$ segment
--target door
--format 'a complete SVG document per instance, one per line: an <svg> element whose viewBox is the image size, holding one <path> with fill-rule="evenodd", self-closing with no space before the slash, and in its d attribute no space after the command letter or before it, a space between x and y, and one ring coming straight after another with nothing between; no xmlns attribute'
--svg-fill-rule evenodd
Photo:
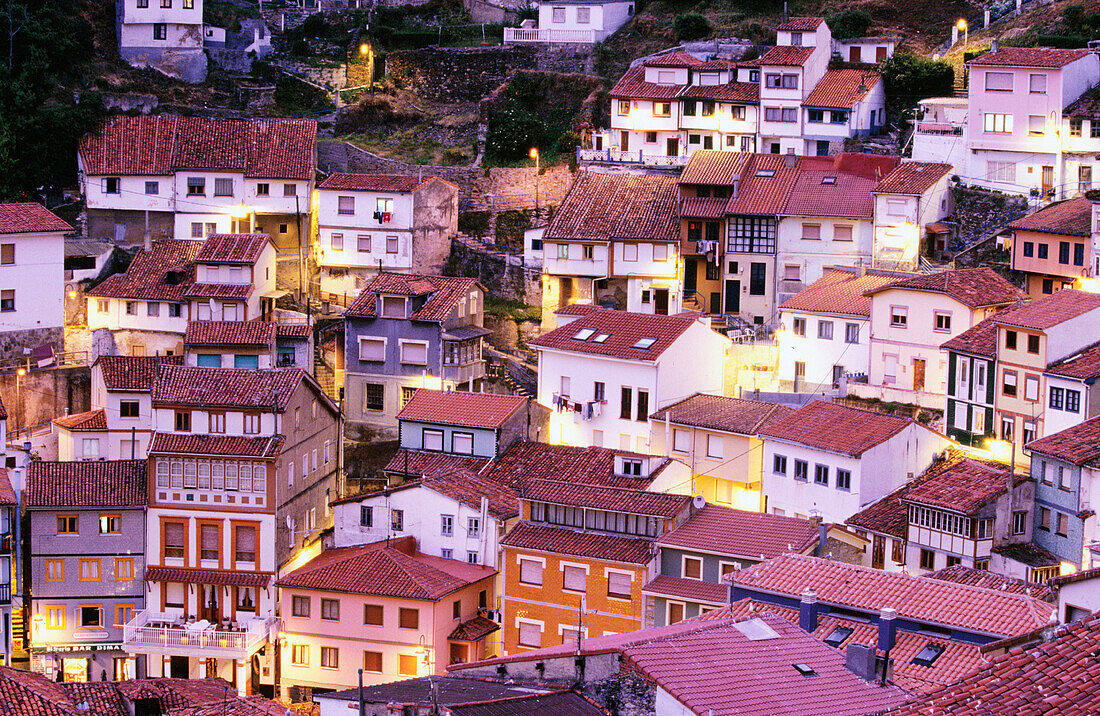
<svg viewBox="0 0 1100 716"><path fill-rule="evenodd" d="M201 587L202 601L200 605L200 618L213 622L219 621L218 600L219 586L211 585Z"/></svg>
<svg viewBox="0 0 1100 716"><path fill-rule="evenodd" d="M629 132L625 131L621 131L620 150L626 152L624 151L629 151Z"/></svg>
<svg viewBox="0 0 1100 716"><path fill-rule="evenodd" d="M697 290L697 259L693 258L686 258L684 266L684 288L685 292Z"/></svg>
<svg viewBox="0 0 1100 716"><path fill-rule="evenodd" d="M740 312L740 297L741 289L739 280L733 280L727 279L725 283L725 294L724 313L731 314L736 314Z"/></svg>
<svg viewBox="0 0 1100 716"><path fill-rule="evenodd" d="M602 144L603 136L602 134L597 134L594 138L594 149L600 152L603 148Z"/></svg>
<svg viewBox="0 0 1100 716"><path fill-rule="evenodd" d="M923 391L925 388L926 359L913 358L913 390L918 391Z"/></svg>
<svg viewBox="0 0 1100 716"><path fill-rule="evenodd" d="M187 679L189 676L189 657L185 656L170 656L169 676L173 678Z"/></svg>
<svg viewBox="0 0 1100 716"><path fill-rule="evenodd" d="M884 569L885 545L885 538L879 535L874 535L872 549L872 568L877 569Z"/></svg>
<svg viewBox="0 0 1100 716"><path fill-rule="evenodd" d="M707 304L710 313L716 314L720 312L721 300L721 291L715 291L710 293L709 301Z"/></svg>
<svg viewBox="0 0 1100 716"><path fill-rule="evenodd" d="M1053 188L1054 179L1053 170L1053 166L1046 165L1042 167L1042 190L1044 195L1050 192Z"/></svg>
<svg viewBox="0 0 1100 716"><path fill-rule="evenodd" d="M817 140L816 143L816 156L829 156L830 143L828 140Z"/></svg>
<svg viewBox="0 0 1100 716"><path fill-rule="evenodd" d="M1081 192L1089 191L1092 187L1092 169L1091 165L1079 165L1079 182L1078 190Z"/></svg>
<svg viewBox="0 0 1100 716"><path fill-rule="evenodd" d="M862 61L861 50L860 46L857 45L850 47L850 56L849 61L853 63L861 63Z"/></svg>
<svg viewBox="0 0 1100 716"><path fill-rule="evenodd" d="M844 367L840 365L834 365L832 369L832 382L834 387L838 387L844 376Z"/></svg>
<svg viewBox="0 0 1100 716"><path fill-rule="evenodd" d="M666 288L659 288L654 291L655 314L660 315L668 315L669 307L669 290Z"/></svg>
<svg viewBox="0 0 1100 716"><path fill-rule="evenodd" d="M666 155L672 157L679 156L679 139L676 137L666 139Z"/></svg>

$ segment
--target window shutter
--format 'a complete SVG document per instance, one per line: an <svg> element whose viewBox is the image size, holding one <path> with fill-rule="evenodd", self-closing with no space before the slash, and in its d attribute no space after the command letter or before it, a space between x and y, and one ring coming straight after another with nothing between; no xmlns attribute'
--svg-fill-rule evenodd
<svg viewBox="0 0 1100 716"><path fill-rule="evenodd" d="M587 574L581 567L565 566L563 569L563 584L565 589L577 591L585 591Z"/></svg>
<svg viewBox="0 0 1100 716"><path fill-rule="evenodd" d="M524 583L542 585L542 566L539 562L532 560L520 560L520 581Z"/></svg>

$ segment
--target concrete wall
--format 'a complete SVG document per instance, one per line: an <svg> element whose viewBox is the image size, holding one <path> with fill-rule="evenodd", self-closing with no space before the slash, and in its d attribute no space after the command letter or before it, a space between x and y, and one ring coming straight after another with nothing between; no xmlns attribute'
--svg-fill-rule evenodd
<svg viewBox="0 0 1100 716"><path fill-rule="evenodd" d="M491 296L515 301L534 306L542 306L542 272L532 267L524 267L521 255L504 253L490 250L475 240L464 237L458 237L450 243L451 251L444 269L445 274L477 278Z"/></svg>
<svg viewBox="0 0 1100 716"><path fill-rule="evenodd" d="M8 424L10 429L29 424L45 423L60 415L80 413L90 409L91 382L89 365L67 367L34 369L22 377L13 372L0 374L0 394L9 416Z"/></svg>

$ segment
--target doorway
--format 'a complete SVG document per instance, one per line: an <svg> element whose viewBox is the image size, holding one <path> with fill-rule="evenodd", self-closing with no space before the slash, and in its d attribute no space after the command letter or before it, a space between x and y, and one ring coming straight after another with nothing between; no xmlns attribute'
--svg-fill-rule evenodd
<svg viewBox="0 0 1100 716"><path fill-rule="evenodd" d="M620 150L626 152L624 151L629 151L629 132L625 131L621 131L620 140Z"/></svg>
<svg viewBox="0 0 1100 716"><path fill-rule="evenodd" d="M1045 165L1047 166L1042 166L1042 191L1045 196L1052 191L1054 184L1053 166Z"/></svg>
<svg viewBox="0 0 1100 716"><path fill-rule="evenodd" d="M725 292L724 313L729 314L736 314L740 312L740 280L735 280L727 279L725 283Z"/></svg>
<svg viewBox="0 0 1100 716"><path fill-rule="evenodd" d="M666 140L666 155L670 157L679 156L679 137L673 137Z"/></svg>
<svg viewBox="0 0 1100 716"><path fill-rule="evenodd" d="M218 594L219 588L215 585L206 585L201 587L203 597L200 606L199 618L212 622L217 622L219 618L218 599Z"/></svg>
<svg viewBox="0 0 1100 716"><path fill-rule="evenodd" d="M685 258L684 263L684 291L693 291L697 290L697 258Z"/></svg>
<svg viewBox="0 0 1100 716"><path fill-rule="evenodd" d="M655 313L658 315L668 315L669 309L669 290L666 288L659 288L654 290L654 295Z"/></svg>
<svg viewBox="0 0 1100 716"><path fill-rule="evenodd" d="M926 359L913 358L913 391L923 391L925 388L926 364Z"/></svg>
<svg viewBox="0 0 1100 716"><path fill-rule="evenodd" d="M169 676L173 678L179 678L184 679L189 678L189 657L185 656L170 656Z"/></svg>

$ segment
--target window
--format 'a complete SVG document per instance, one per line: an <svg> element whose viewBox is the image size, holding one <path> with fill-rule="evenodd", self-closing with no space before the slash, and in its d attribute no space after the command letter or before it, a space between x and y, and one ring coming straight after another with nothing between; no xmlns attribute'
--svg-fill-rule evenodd
<svg viewBox="0 0 1100 716"><path fill-rule="evenodd" d="M824 110L818 109L808 109L808 122L813 123L824 123Z"/></svg>
<svg viewBox="0 0 1100 716"><path fill-rule="evenodd" d="M1029 74L1029 93L1044 94L1047 92L1047 75L1040 73L1038 74ZM987 75L987 83L988 81L988 73Z"/></svg>
<svg viewBox="0 0 1100 716"><path fill-rule="evenodd" d="M631 418L632 400L632 388L626 386L622 386L621 392L620 419L628 420Z"/></svg>
<svg viewBox="0 0 1100 716"><path fill-rule="evenodd" d="M64 581L64 559L45 559L45 581L50 582L55 582Z"/></svg>
<svg viewBox="0 0 1100 716"><path fill-rule="evenodd" d="M328 669L339 669L339 651L337 647L321 646L321 667Z"/></svg>
<svg viewBox="0 0 1100 716"><path fill-rule="evenodd" d="M132 581L134 577L134 571L135 561L133 557L116 557L114 562L115 568L115 581Z"/></svg>
<svg viewBox="0 0 1100 716"><path fill-rule="evenodd" d="M1030 115L1028 118L1028 132L1029 136L1040 136L1045 134L1046 126L1046 120L1044 116L1040 115Z"/></svg>
<svg viewBox="0 0 1100 716"><path fill-rule="evenodd" d="M929 643L918 652L912 660L912 663L923 666L931 667L939 657L945 652L945 647L941 645Z"/></svg>
<svg viewBox="0 0 1100 716"><path fill-rule="evenodd" d="M563 589L572 591L585 592L587 587L587 572L585 568L579 566L569 565L563 565Z"/></svg>
<svg viewBox="0 0 1100 716"><path fill-rule="evenodd" d="M418 674L418 657L415 655L401 654L399 657L399 662L398 671L400 675L415 676Z"/></svg>
<svg viewBox="0 0 1100 716"><path fill-rule="evenodd" d="M723 439L721 436L713 435L707 435L706 448L707 457L714 459L722 459L724 451L723 448Z"/></svg>
<svg viewBox="0 0 1100 716"><path fill-rule="evenodd" d="M653 115L656 117L669 117L671 114L671 102L653 102Z"/></svg>
<svg viewBox="0 0 1100 716"><path fill-rule="evenodd" d="M79 581L100 581L100 559L96 558L83 558L79 560Z"/></svg>
<svg viewBox="0 0 1100 716"><path fill-rule="evenodd" d="M458 454L473 455L473 434L464 432L454 432L452 435L452 452Z"/></svg>
<svg viewBox="0 0 1100 716"><path fill-rule="evenodd" d="M560 24L566 22L566 9L563 7L553 7L552 10L552 22Z"/></svg>
<svg viewBox="0 0 1100 716"><path fill-rule="evenodd" d="M1037 401L1039 397L1039 377L1034 375L1025 375L1025 399L1031 401Z"/></svg>
<svg viewBox="0 0 1100 716"><path fill-rule="evenodd" d="M62 606L52 606L46 607L47 615L47 628L52 629L63 629L65 626L65 608Z"/></svg>
<svg viewBox="0 0 1100 716"><path fill-rule="evenodd" d="M806 482L808 479L808 464L805 460L795 459L794 464L794 479L799 481Z"/></svg>
<svg viewBox="0 0 1100 716"><path fill-rule="evenodd" d="M637 261L638 257L638 249L637 244L631 243L627 243L623 245L623 260L631 262Z"/></svg>
<svg viewBox="0 0 1100 716"><path fill-rule="evenodd" d="M118 515L101 515L99 519L99 534L121 534L121 517Z"/></svg>
<svg viewBox="0 0 1100 716"><path fill-rule="evenodd" d="M1064 537L1068 536L1068 515L1061 513L1056 513L1056 526L1055 531L1058 536Z"/></svg>
<svg viewBox="0 0 1100 716"><path fill-rule="evenodd" d="M951 328L951 314L946 312L936 311L935 314L935 332L950 332Z"/></svg>
<svg viewBox="0 0 1100 716"><path fill-rule="evenodd" d="M997 161L989 160L987 163L987 179L992 182L1016 183L1016 163L1009 161ZM1043 252L1040 248L1040 258L1044 258Z"/></svg>
<svg viewBox="0 0 1100 716"><path fill-rule="evenodd" d="M454 520L454 515L441 515L441 530L440 534L443 536L453 536Z"/></svg>
<svg viewBox="0 0 1100 716"><path fill-rule="evenodd" d="M91 459L99 457L99 438L82 438L82 454L85 459Z"/></svg>
<svg viewBox="0 0 1100 716"><path fill-rule="evenodd" d="M848 122L849 114L847 111L831 110L830 115L831 124L844 124Z"/></svg>
<svg viewBox="0 0 1100 716"><path fill-rule="evenodd" d="M354 215L355 211L355 198L352 196L338 196L338 215Z"/></svg>
<svg viewBox="0 0 1100 716"><path fill-rule="evenodd" d="M405 298L400 296L381 296L382 316L386 318L406 318Z"/></svg>
<svg viewBox="0 0 1100 716"><path fill-rule="evenodd" d="M765 109L765 117L766 121L790 123L797 122L798 118L798 108L789 108L769 107Z"/></svg>
<svg viewBox="0 0 1100 716"><path fill-rule="evenodd" d="M291 662L293 665L304 666L309 666L309 645L299 644L293 644L291 647Z"/></svg>
<svg viewBox="0 0 1100 716"><path fill-rule="evenodd" d="M629 100L619 100L617 105L618 109L618 114L621 116L629 115L630 109L630 104Z"/></svg>
<svg viewBox="0 0 1100 716"><path fill-rule="evenodd" d="M641 422L647 422L649 413L648 408L648 390L638 389L637 394L637 410L635 420Z"/></svg>
<svg viewBox="0 0 1100 716"><path fill-rule="evenodd" d="M797 317L793 319L792 328L793 334L800 337L805 337L806 331L807 319Z"/></svg>
<svg viewBox="0 0 1100 716"><path fill-rule="evenodd" d="M399 628L406 629L419 629L419 610L415 608L400 608L398 624Z"/></svg>
<svg viewBox="0 0 1100 716"><path fill-rule="evenodd" d="M1083 120L1079 118L1070 118L1069 133L1071 137L1082 137Z"/></svg>
<svg viewBox="0 0 1100 716"><path fill-rule="evenodd" d="M618 572L607 572L608 584L608 589L607 596L613 598L631 599L632 575L628 573Z"/></svg>
<svg viewBox="0 0 1100 716"><path fill-rule="evenodd" d="M309 618L311 611L311 598L308 596L296 595L292 597L292 616L300 618Z"/></svg>
<svg viewBox="0 0 1100 716"><path fill-rule="evenodd" d="M243 432L246 434L259 434L261 419L259 413L247 412L243 414Z"/></svg>
<svg viewBox="0 0 1100 716"><path fill-rule="evenodd" d="M846 323L845 328L845 343L852 344L859 344L859 324L851 323Z"/></svg>
<svg viewBox="0 0 1100 716"><path fill-rule="evenodd" d="M428 343L424 342L400 341L400 361L403 364L418 365L427 365Z"/></svg>
<svg viewBox="0 0 1100 716"><path fill-rule="evenodd" d="M815 483L818 484L827 486L829 481L829 467L824 465L816 464L815 467Z"/></svg>
<svg viewBox="0 0 1100 716"><path fill-rule="evenodd" d="M384 408L384 384L378 384L368 383L365 387L365 409L369 411L382 411Z"/></svg>
<svg viewBox="0 0 1100 716"><path fill-rule="evenodd" d="M834 241L852 241L852 226L848 225L834 225L834 235L833 237Z"/></svg>
<svg viewBox="0 0 1100 716"><path fill-rule="evenodd" d="M377 626L384 626L384 609L382 604L364 604L363 621L364 625Z"/></svg>
<svg viewBox="0 0 1100 716"><path fill-rule="evenodd" d="M169 311L169 317L180 317L181 306L177 303L172 303L168 305Z"/></svg>
<svg viewBox="0 0 1100 716"><path fill-rule="evenodd" d="M775 474L786 475L787 469L787 457L780 455L774 455L773 460L773 471Z"/></svg>
<svg viewBox="0 0 1100 716"><path fill-rule="evenodd" d="M75 535L78 533L77 520L77 516L58 516L56 522L58 535Z"/></svg>
<svg viewBox="0 0 1100 716"><path fill-rule="evenodd" d="M480 536L480 517L468 517L467 537L476 538Z"/></svg>
<svg viewBox="0 0 1100 716"><path fill-rule="evenodd" d="M1073 413L1080 413L1080 391L1067 389L1066 394L1065 411Z"/></svg>
<svg viewBox="0 0 1100 716"><path fill-rule="evenodd" d="M683 559L683 577L688 579L701 580L703 579L702 571L703 567L703 560L699 558L685 556Z"/></svg>
<svg viewBox="0 0 1100 716"><path fill-rule="evenodd" d="M750 280L749 295L760 296L765 295L766 291L766 280L767 264L754 262L750 266Z"/></svg>
<svg viewBox="0 0 1100 716"><path fill-rule="evenodd" d="M652 144L657 142L657 131L645 131L645 142Z"/></svg>
<svg viewBox="0 0 1100 716"><path fill-rule="evenodd" d="M255 563L256 559L256 528L252 526L237 526L235 530L235 560L238 562ZM229 470L227 469L227 490L228 488L228 474ZM227 467L233 466L230 463Z"/></svg>
<svg viewBox="0 0 1100 716"><path fill-rule="evenodd" d="M802 223L802 240L820 240L821 236L821 225L816 223Z"/></svg>
<svg viewBox="0 0 1100 716"><path fill-rule="evenodd" d="M399 254L399 241L397 236L386 236L386 254Z"/></svg>
<svg viewBox="0 0 1100 716"><path fill-rule="evenodd" d="M403 510L397 509L390 509L391 525L391 530L397 532L403 531Z"/></svg>
<svg viewBox="0 0 1100 716"><path fill-rule="evenodd" d="M1084 244L1080 243L1075 243L1073 249L1073 264L1076 266L1084 266ZM1090 179L1086 188L1091 188L1091 176Z"/></svg>
<svg viewBox="0 0 1100 716"><path fill-rule="evenodd" d="M0 290L0 312L10 312L15 311L15 290Z"/></svg>
<svg viewBox="0 0 1100 716"><path fill-rule="evenodd" d="M892 327L907 328L907 307L896 306L892 306L890 310L890 324Z"/></svg>
<svg viewBox="0 0 1100 716"><path fill-rule="evenodd" d="M1044 507L1039 507L1039 514L1038 529L1049 532L1051 524L1051 509Z"/></svg>
<svg viewBox="0 0 1100 716"><path fill-rule="evenodd" d="M921 569L932 570L935 568L935 552L927 549L921 549L920 552L919 563Z"/></svg>
<svg viewBox="0 0 1100 716"><path fill-rule="evenodd" d="M672 432L672 450L676 452L683 453L689 452L690 446L690 432L686 430L675 428Z"/></svg>
<svg viewBox="0 0 1100 716"><path fill-rule="evenodd" d="M1002 390L1002 394L1009 397L1015 397L1017 394L1017 373L1014 371L1004 370L1003 373Z"/></svg>
<svg viewBox="0 0 1100 716"><path fill-rule="evenodd" d="M80 628L94 628L103 626L102 612L102 608L98 606L82 606L80 609Z"/></svg>
<svg viewBox="0 0 1100 716"><path fill-rule="evenodd" d="M987 71L985 74L985 87L986 91L1006 91L1011 92L1014 88L1014 75L1010 72L999 72Z"/></svg>
<svg viewBox="0 0 1100 716"><path fill-rule="evenodd" d="M1016 331L1011 330L1007 330L1005 336L1005 345L1006 349L1013 350L1017 350L1017 341L1018 335Z"/></svg>
<svg viewBox="0 0 1100 716"><path fill-rule="evenodd" d="M818 320L818 338L824 340L832 340L833 336L833 321L828 321Z"/></svg>
<svg viewBox="0 0 1100 716"><path fill-rule="evenodd" d="M1059 243L1059 256L1058 260L1060 264L1068 265L1070 261L1070 243L1063 241Z"/></svg>
<svg viewBox="0 0 1100 716"><path fill-rule="evenodd" d="M178 432L190 432L191 428L191 411L181 411L177 410L175 413L175 430Z"/></svg>
<svg viewBox="0 0 1100 716"><path fill-rule="evenodd" d="M537 648L541 646L541 635L542 629L539 623L524 621L518 622L518 642L520 646L533 648Z"/></svg>
<svg viewBox="0 0 1100 716"><path fill-rule="evenodd" d="M153 39L162 41L167 39L167 23L155 23L153 26Z"/></svg>
<svg viewBox="0 0 1100 716"><path fill-rule="evenodd" d="M1051 409L1062 410L1064 405L1064 399L1065 389L1058 387L1050 387L1049 406Z"/></svg>
<svg viewBox="0 0 1100 716"><path fill-rule="evenodd" d="M543 564L536 560L520 558L519 562L520 568L519 582L523 584L541 586L543 582Z"/></svg>
<svg viewBox="0 0 1100 716"><path fill-rule="evenodd" d="M340 603L338 599L321 598L320 602L321 608L321 619L328 621L339 621Z"/></svg>
<svg viewBox="0 0 1100 716"><path fill-rule="evenodd" d="M1044 260L1048 258L1049 250L1048 244L1044 243L1037 243L1037 257Z"/></svg>
<svg viewBox="0 0 1100 716"><path fill-rule="evenodd" d="M1100 138L1100 121L1090 119L1090 138L1097 139L1095 138Z"/></svg>

